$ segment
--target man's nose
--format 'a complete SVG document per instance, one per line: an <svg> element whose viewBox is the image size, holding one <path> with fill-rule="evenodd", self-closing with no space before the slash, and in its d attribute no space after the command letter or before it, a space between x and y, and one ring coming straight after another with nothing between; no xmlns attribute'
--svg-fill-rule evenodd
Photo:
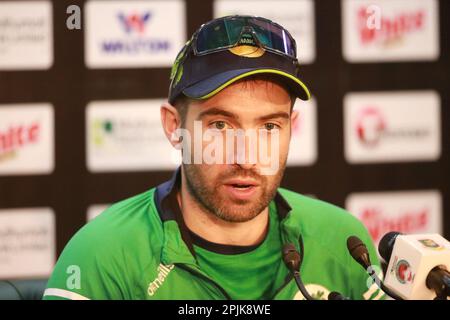
<svg viewBox="0 0 450 320"><path fill-rule="evenodd" d="M253 163L236 163L236 165L245 170L250 170L255 169L253 168L257 165Z"/></svg>

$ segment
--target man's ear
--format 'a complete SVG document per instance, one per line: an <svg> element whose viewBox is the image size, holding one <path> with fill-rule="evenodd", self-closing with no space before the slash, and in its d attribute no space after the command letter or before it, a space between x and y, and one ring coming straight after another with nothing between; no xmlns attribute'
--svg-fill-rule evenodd
<svg viewBox="0 0 450 320"><path fill-rule="evenodd" d="M294 127L295 127L298 120L299 114L298 110L292 110L291 115L290 122L291 120L291 134Z"/></svg>
<svg viewBox="0 0 450 320"><path fill-rule="evenodd" d="M169 141L174 147L181 142L179 138L177 138L176 129L181 128L181 118L179 113L177 109L168 102L164 102L161 106L160 109L161 121L164 132L166 136Z"/></svg>

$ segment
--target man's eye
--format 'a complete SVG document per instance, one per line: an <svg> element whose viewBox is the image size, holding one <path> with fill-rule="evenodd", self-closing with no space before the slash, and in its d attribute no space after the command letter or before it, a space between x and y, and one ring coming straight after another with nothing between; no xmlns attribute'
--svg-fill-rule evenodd
<svg viewBox="0 0 450 320"><path fill-rule="evenodd" d="M212 122L212 126L216 129L221 130L225 129L226 125L227 124L223 121L217 121L213 123Z"/></svg>
<svg viewBox="0 0 450 320"><path fill-rule="evenodd" d="M264 123L264 128L269 131L274 130L272 129L277 129L279 126L273 123L266 123L265 125Z"/></svg>

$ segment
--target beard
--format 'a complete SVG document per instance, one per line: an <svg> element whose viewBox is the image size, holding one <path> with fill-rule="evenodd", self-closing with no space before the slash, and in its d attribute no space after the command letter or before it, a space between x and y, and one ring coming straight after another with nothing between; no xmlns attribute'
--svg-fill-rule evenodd
<svg viewBox="0 0 450 320"><path fill-rule="evenodd" d="M200 165L184 164L183 165L188 191L198 205L208 213L213 215L222 220L229 222L243 222L250 221L261 213L275 196L285 170L286 160L280 166L278 172L269 179L268 176L258 174L254 169L246 169L236 166L228 166L213 179ZM225 180L238 177L241 178L251 178L259 183L257 196L249 200L231 199L227 197L226 192L221 192Z"/></svg>

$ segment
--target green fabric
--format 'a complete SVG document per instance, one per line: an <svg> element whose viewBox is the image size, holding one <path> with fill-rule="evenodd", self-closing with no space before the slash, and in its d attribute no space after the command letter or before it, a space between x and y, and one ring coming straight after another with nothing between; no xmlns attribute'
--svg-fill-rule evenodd
<svg viewBox="0 0 450 320"><path fill-rule="evenodd" d="M232 299L246 299L250 300L263 299L270 299L273 295L276 288L274 288L274 279L282 261L281 250L282 244L279 229L279 222L274 203L270 206L269 225L268 233L262 243L255 249L249 252L237 254L221 254L209 251L198 246L194 246L200 268L206 272L209 276L217 281L228 293Z"/></svg>
<svg viewBox="0 0 450 320"><path fill-rule="evenodd" d="M195 259L182 239L177 223L173 220L162 222L155 205L154 196L155 188L146 192L113 205L78 231L68 243L59 257L44 294L44 299L82 298L95 299L225 299L235 296L241 297L247 295L254 297L261 296L257 291L249 293L247 289L239 293L239 288L231 289L224 282L225 277L217 274L212 276ZM279 224L282 244L293 243L299 251L299 240L301 235L304 242L304 259L301 269L301 274L309 292L317 297L326 298L328 292L337 291L353 299L379 298L378 291L372 287L368 290L366 272L351 258L346 249L346 240L349 235L357 235L367 244L373 264L379 265L374 247L365 227L356 218L346 211L328 203L280 188L279 192L293 209ZM294 280L287 281L288 271L284 264L279 262L272 265L275 271L271 270L273 281L266 297L272 299L302 299ZM262 284L268 278L268 272L251 273L243 266L249 282Z"/></svg>

